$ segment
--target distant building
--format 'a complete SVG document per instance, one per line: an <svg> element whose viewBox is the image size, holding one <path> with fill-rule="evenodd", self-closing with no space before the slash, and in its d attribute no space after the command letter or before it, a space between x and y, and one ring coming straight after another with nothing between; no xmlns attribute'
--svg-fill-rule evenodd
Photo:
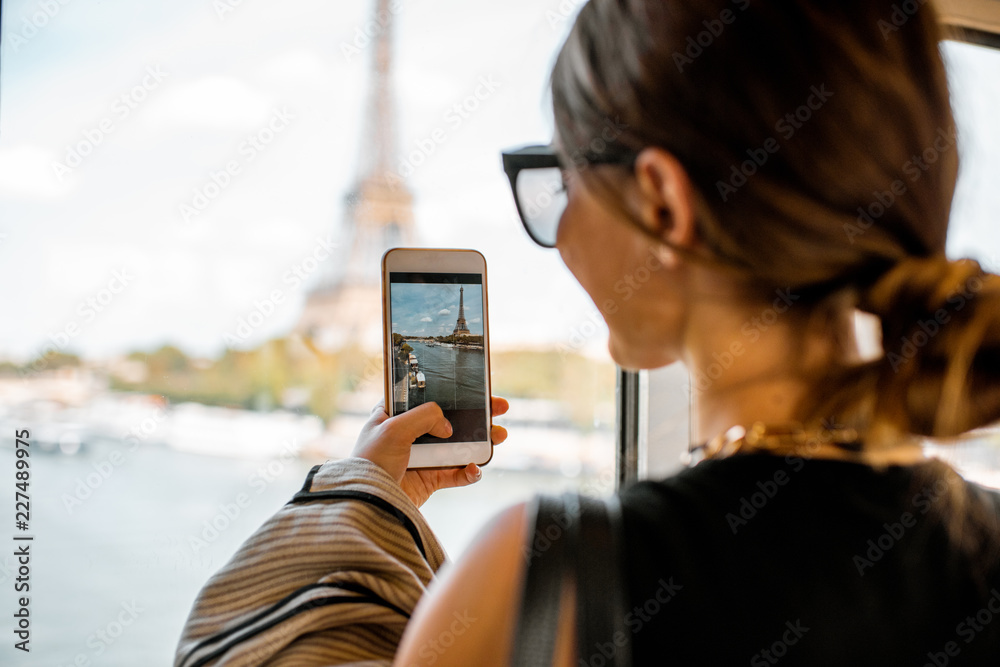
<svg viewBox="0 0 1000 667"><path fill-rule="evenodd" d="M464 287L460 287L460 304L458 317L456 325L453 331L453 335L471 335L471 331L468 329L464 313Z"/></svg>
<svg viewBox="0 0 1000 667"><path fill-rule="evenodd" d="M376 0L375 16L385 20L383 28L376 37L365 129L361 134L359 176L345 203L346 239L350 237L349 253L338 259L308 295L296 332L308 337L318 346L326 350L338 349L352 343L373 351L381 348L381 311L380 262L382 254L390 247L416 245L412 206L412 194L392 168L392 162L397 156L394 117L391 89L391 13L389 0Z"/></svg>

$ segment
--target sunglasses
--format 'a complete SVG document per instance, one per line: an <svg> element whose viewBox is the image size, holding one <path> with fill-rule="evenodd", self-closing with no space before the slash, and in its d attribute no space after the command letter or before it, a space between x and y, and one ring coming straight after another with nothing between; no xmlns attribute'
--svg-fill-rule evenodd
<svg viewBox="0 0 1000 667"><path fill-rule="evenodd" d="M551 145L531 145L502 152L503 167L509 181L521 222L529 236L536 244L546 248L555 248L558 226L568 201L564 176L565 168ZM635 155L626 156L592 153L582 155L583 165L596 164L634 164Z"/></svg>

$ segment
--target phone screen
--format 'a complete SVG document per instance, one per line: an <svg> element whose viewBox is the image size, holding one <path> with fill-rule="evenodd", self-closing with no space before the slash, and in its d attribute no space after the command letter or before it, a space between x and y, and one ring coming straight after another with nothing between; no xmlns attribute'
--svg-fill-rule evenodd
<svg viewBox="0 0 1000 667"><path fill-rule="evenodd" d="M482 275L477 273L389 272L389 291L392 350L392 391L395 415L428 402L437 402L453 426L453 434L446 439L425 434L416 439L414 443L475 442L487 440L486 373Z"/></svg>

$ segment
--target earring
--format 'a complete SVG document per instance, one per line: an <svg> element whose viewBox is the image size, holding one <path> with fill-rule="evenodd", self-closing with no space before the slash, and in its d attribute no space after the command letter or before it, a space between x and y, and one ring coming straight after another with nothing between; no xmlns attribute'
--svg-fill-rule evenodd
<svg viewBox="0 0 1000 667"><path fill-rule="evenodd" d="M661 266L672 267L675 265L676 256L670 247L662 243L658 243L655 247L654 253L656 258Z"/></svg>

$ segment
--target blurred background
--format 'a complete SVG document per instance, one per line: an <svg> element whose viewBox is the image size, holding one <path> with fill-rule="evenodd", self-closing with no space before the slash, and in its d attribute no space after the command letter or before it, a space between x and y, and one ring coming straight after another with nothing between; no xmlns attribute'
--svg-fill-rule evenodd
<svg viewBox="0 0 1000 667"><path fill-rule="evenodd" d="M363 422L382 394L378 260L391 245L476 248L487 256L493 393L510 399L510 413L496 420L510 431L476 486L438 493L422 508L453 559L495 511L537 492L573 488L599 495L614 489L615 376L601 316L554 252L535 247L520 227L499 158L502 148L549 141L552 131L545 77L581 3L574 0L262 2L187 0L161 3L4 1L0 101L0 272L4 321L0 337L0 448L12 455L14 430L30 430L33 650L30 659L3 642L2 664L169 664L184 620L198 590L249 535L299 489L309 466L348 455ZM964 158L949 251L999 269L1000 153L1000 55L981 46L946 44ZM688 442L688 378L680 367L643 374L643 476L668 474ZM959 461L970 476L996 483L996 449L990 439ZM15 573L12 549L0 556L0 590L10 591ZM14 489L0 485L0 503L13 508Z"/></svg>

